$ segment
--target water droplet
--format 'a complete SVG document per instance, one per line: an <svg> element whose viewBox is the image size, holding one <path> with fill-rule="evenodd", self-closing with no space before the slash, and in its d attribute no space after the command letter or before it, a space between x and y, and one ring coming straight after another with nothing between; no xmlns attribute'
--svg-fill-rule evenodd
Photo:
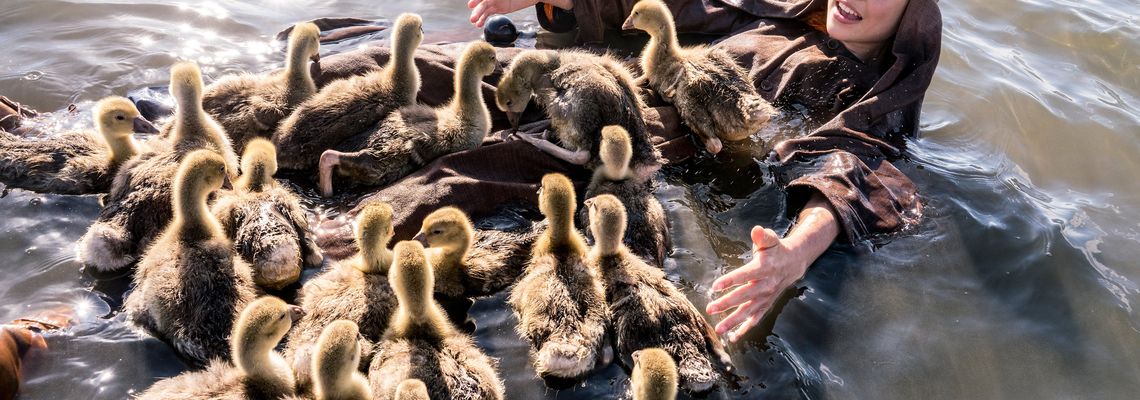
<svg viewBox="0 0 1140 400"><path fill-rule="evenodd" d="M35 81L41 79L45 74L44 72L40 71L34 71L36 70L26 73L23 77L23 79L26 80L31 81Z"/></svg>
<svg viewBox="0 0 1140 400"><path fill-rule="evenodd" d="M30 205L34 206L38 206L42 204L43 203L43 199L39 197L35 197L30 200Z"/></svg>

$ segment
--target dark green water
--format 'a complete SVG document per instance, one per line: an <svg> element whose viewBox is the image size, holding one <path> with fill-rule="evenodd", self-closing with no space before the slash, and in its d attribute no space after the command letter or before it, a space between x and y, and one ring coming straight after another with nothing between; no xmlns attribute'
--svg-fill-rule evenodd
<svg viewBox="0 0 1140 400"><path fill-rule="evenodd" d="M1140 115L1140 30L1132 1L941 1L945 25L941 63L924 106L921 137L910 143L910 160L899 167L916 181L927 204L925 221L876 250L833 247L809 272L798 293L749 342L731 349L735 362L749 379L742 390L714 393L711 398L1029 398L1132 399L1140 392L1140 315L1132 303L1140 301ZM198 60L210 78L244 70L259 71L278 67L283 59L272 35L294 21L324 16L391 17L406 10L423 14L429 41L478 38L460 1L378 2L354 1L291 2L287 1L209 2L5 0L0 8L0 93L49 111L164 82L175 56ZM96 198L38 195L13 189L0 203L0 322L61 304L78 308L80 322L73 330L47 338L51 349L28 357L24 399L121 398L185 368L165 345L128 329L112 310L124 288L86 274L74 260L72 247L99 210ZM666 268L699 307L707 303L706 289L721 271L746 262L748 228L757 223L786 229L781 193L759 163L767 149L759 148L689 166L693 170L669 176L658 192L673 220L676 249ZM546 389L528 366L526 347L513 333L514 320L499 297L475 303L476 340L499 360L510 398L626 398L627 376L614 366L575 388L559 391ZM89 117L56 115L42 122L49 126L85 126ZM364 40L325 47L325 53L351 50ZM780 134L798 133L794 122ZM514 19L534 22L524 11Z"/></svg>

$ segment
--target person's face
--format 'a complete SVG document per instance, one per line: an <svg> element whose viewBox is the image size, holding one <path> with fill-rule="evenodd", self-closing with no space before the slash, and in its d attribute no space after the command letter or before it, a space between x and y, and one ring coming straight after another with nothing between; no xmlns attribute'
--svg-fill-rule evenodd
<svg viewBox="0 0 1140 400"><path fill-rule="evenodd" d="M870 46L879 47L895 33L900 18L909 0L828 0L826 27L829 36L852 47L852 45L865 47Z"/></svg>

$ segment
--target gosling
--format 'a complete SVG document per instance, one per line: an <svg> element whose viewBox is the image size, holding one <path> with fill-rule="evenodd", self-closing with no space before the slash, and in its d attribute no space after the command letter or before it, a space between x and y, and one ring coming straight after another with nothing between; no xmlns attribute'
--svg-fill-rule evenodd
<svg viewBox="0 0 1140 400"><path fill-rule="evenodd" d="M26 139L0 130L0 182L10 188L17 188L43 193L74 195L105 193L109 190L116 172L128 160L147 147L136 142L132 136L136 125L153 127L140 116L139 112L127 98L112 96L99 101L92 110L96 132L86 131L67 132L49 139Z"/></svg>
<svg viewBox="0 0 1140 400"><path fill-rule="evenodd" d="M433 299L433 272L421 244L414 241L403 241L395 246L395 260L388 274L399 299L399 308L369 369L369 378L374 396L379 399L393 399L401 383L408 379L417 379L423 382L432 399L503 399L503 385L496 372L495 362L479 350L472 338L459 332L448 320L440 306Z"/></svg>
<svg viewBox="0 0 1140 400"><path fill-rule="evenodd" d="M376 131L351 139L336 150L327 150L321 155L319 163L319 184L322 195L332 196L334 167L339 174L348 176L356 184L371 186L382 186L408 175L441 156L476 148L481 144L491 127L490 113L483 99L481 86L483 77L492 73L497 65L494 48L485 42L472 42L465 50L458 61L455 82L455 94L449 103L435 108L421 104L402 107L388 116Z"/></svg>
<svg viewBox="0 0 1140 400"><path fill-rule="evenodd" d="M314 398L318 400L372 400L371 390L366 376L359 372L360 356L360 346L358 340L358 328L355 323L345 320L337 320L324 329L316 344L310 373L314 378Z"/></svg>
<svg viewBox="0 0 1140 400"><path fill-rule="evenodd" d="M395 396L395 400L430 400L426 386L423 382L417 379L406 379L397 386Z"/></svg>
<svg viewBox="0 0 1140 400"><path fill-rule="evenodd" d="M543 179L539 194L539 206L548 223L547 230L543 232L534 245L531 258L524 275L514 287L508 300L518 319L517 331L530 344L535 370L544 379L576 380L583 377L596 367L609 362L612 355L605 354L603 348L609 315L602 285L595 267L589 264L585 239L574 230L573 219L576 199L572 183L564 175L548 174Z"/></svg>
<svg viewBox="0 0 1140 400"><path fill-rule="evenodd" d="M745 139L762 128L775 113L775 109L757 93L753 85L747 80L745 72L726 51L703 46L681 47L678 42L673 18L665 4L659 0L643 0L635 4L630 15L624 22L623 29L639 29L645 31L652 37L640 56L645 81L666 100L675 105L684 123L697 134L709 153L716 154L723 148L722 140L737 141Z"/></svg>
<svg viewBox="0 0 1140 400"><path fill-rule="evenodd" d="M388 273L393 257L387 245L394 233L391 223L392 209L387 203L373 202L365 205L358 218L356 234L356 240L360 250L358 255L332 265L324 272L305 283L298 296L298 303L308 311L306 317L301 320L289 335L285 354L297 367L299 385L304 388L311 381L306 374L311 345L325 327L337 320L348 320L358 325L361 334L362 366L366 366L372 355L375 343L381 340L396 306L396 296L389 282Z"/></svg>
<svg viewBox="0 0 1140 400"><path fill-rule="evenodd" d="M631 378L632 396L634 400L672 400L676 398L678 385L678 376L676 364L669 353L659 348L649 348L635 351L632 355L634 365Z"/></svg>
<svg viewBox="0 0 1140 400"><path fill-rule="evenodd" d="M266 296L252 302L242 310L229 341L233 356L232 363L215 358L204 371L189 372L157 382L137 397L142 400L183 399L228 399L275 398L292 395L295 391L291 369L274 348L296 320L305 312L299 307L289 305L277 298Z"/></svg>
<svg viewBox="0 0 1140 400"><path fill-rule="evenodd" d="M294 193L276 182L273 177L277 169L276 152L271 142L262 138L255 138L249 141L242 156L242 174L235 183L233 191L223 192L212 207L213 214L218 218L228 238L234 241L237 251L245 261L252 265L254 282L262 288L280 290L298 281L304 267L319 267L324 259L310 229L306 215Z"/></svg>
<svg viewBox="0 0 1140 400"><path fill-rule="evenodd" d="M202 79L197 65L189 62L181 62L174 65L171 71L171 92L178 105L178 111L170 127L169 145L134 157L122 165L117 172L108 195L103 198L104 206L97 219L80 240L77 246L77 256L82 263L101 271L117 270L130 265L147 249L173 217L171 194L174 175L184 157L192 151L203 149L211 150L221 155L229 175L238 170L237 159L227 137L218 124L203 111L201 103Z"/></svg>
<svg viewBox="0 0 1140 400"><path fill-rule="evenodd" d="M521 139L525 140L558 159L595 169L601 164L597 156L600 131L606 125L621 125L630 133L633 147L631 167L639 180L648 179L661 165L660 155L650 142L643 116L644 105L627 69L613 58L575 51L532 50L520 53L506 69L496 91L496 105L507 113L512 125L517 129L519 115L525 110L532 97L550 118L553 131L560 145L548 141L549 131L535 135L517 134Z"/></svg>
<svg viewBox="0 0 1140 400"><path fill-rule="evenodd" d="M422 20L417 14L401 14L396 21L392 36L392 56L382 69L371 72L366 75L335 81L326 85L316 94L297 107L279 126L273 137L273 142L279 150L279 165L285 169L306 170L316 167L323 151L329 149L355 135L372 129L390 113L398 108L413 105L421 84L419 72L414 62L414 52L423 39Z"/></svg>
<svg viewBox="0 0 1140 400"><path fill-rule="evenodd" d="M170 342L178 353L196 364L203 365L215 358L229 359L230 348L224 343L233 325L233 319L255 296L251 268L235 252L231 241L226 238L219 223L207 209L207 197L221 186L226 177L226 168L221 156L209 150L199 150L189 154L181 164L175 177L173 207L176 212L173 220L145 253L134 276L134 289L124 302L124 311L128 320L160 338Z"/></svg>
<svg viewBox="0 0 1140 400"><path fill-rule="evenodd" d="M284 70L262 75L245 73L225 76L206 88L202 107L221 124L237 149L245 148L248 141L257 137L271 137L280 121L289 116L294 109L318 92L307 61L319 62L320 29L312 23L295 24L288 39L286 62Z"/></svg>
<svg viewBox="0 0 1140 400"><path fill-rule="evenodd" d="M661 347L678 360L680 381L692 393L704 393L713 388L720 376L731 369L731 362L712 328L700 313L676 287L666 279L662 271L649 265L631 253L621 242L626 225L625 208L617 198L611 195L602 195L586 200L590 218L590 228L597 242L589 254L590 261L598 266L606 286L605 296L612 318L615 347L622 357L648 347Z"/></svg>
<svg viewBox="0 0 1140 400"><path fill-rule="evenodd" d="M659 267L663 267L665 259L671 248L671 239L668 228L668 221L663 207L653 194L655 185L652 180L640 181L633 179L628 166L632 150L628 133L620 126L613 125L603 128L599 156L602 160L602 166L594 171L593 177L586 190L586 198L591 198L603 194L610 194L618 197L626 207L629 224L622 242L635 254L650 261ZM582 209L578 215L580 226L588 226L588 209ZM588 237L593 235L587 231Z"/></svg>
<svg viewBox="0 0 1140 400"><path fill-rule="evenodd" d="M529 259L529 250L537 236L537 230L532 229L521 232L508 232L493 230L475 230L466 214L456 207L444 207L429 214L423 221L421 229L415 238L428 247L428 256L435 274L435 293L446 298L466 298L492 295L512 285L522 273Z"/></svg>

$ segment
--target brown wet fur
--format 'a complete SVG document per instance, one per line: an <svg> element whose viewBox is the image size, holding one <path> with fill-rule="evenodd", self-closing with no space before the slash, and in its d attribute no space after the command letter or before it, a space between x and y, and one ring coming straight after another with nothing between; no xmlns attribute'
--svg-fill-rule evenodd
<svg viewBox="0 0 1140 400"><path fill-rule="evenodd" d="M432 399L502 399L504 390L502 382L497 374L495 361L481 352L470 336L459 332L447 319L439 305L432 299L434 275L421 243L406 240L395 246L395 260L389 273L399 299L400 306L369 369L369 376L375 399L392 399L401 383L408 379L417 379L423 382Z"/></svg>
<svg viewBox="0 0 1140 400"><path fill-rule="evenodd" d="M588 262L584 238L572 227L576 199L572 184L566 177L559 174L548 174L543 178L540 196L540 209L547 219L548 227L535 243L525 274L514 287L508 300L519 321L517 329L521 337L529 343L536 372L545 378L579 379L593 370L600 356L609 317L602 286L596 269Z"/></svg>
<svg viewBox="0 0 1140 400"><path fill-rule="evenodd" d="M703 315L665 276L663 271L648 264L618 242L625 228L625 210L617 198L610 195L602 195L589 200L591 229L595 235L596 243L589 256L591 261L597 265L605 285L605 295L611 313L615 346L620 356L628 357L638 350L651 347L661 347L677 360L681 384L692 392L706 392L716 385L720 377L731 369L731 362L720 341Z"/></svg>
<svg viewBox="0 0 1140 400"><path fill-rule="evenodd" d="M144 255L134 276L134 289L123 304L128 320L173 345L177 352L195 364L202 365L215 358L229 359L230 351L226 339L239 312L255 295L251 269L234 251L232 243L224 235L219 224L208 211L206 199L210 192L218 189L225 178L226 168L221 157L209 150L200 150L189 154L176 173L174 203L177 210L175 217Z"/></svg>

